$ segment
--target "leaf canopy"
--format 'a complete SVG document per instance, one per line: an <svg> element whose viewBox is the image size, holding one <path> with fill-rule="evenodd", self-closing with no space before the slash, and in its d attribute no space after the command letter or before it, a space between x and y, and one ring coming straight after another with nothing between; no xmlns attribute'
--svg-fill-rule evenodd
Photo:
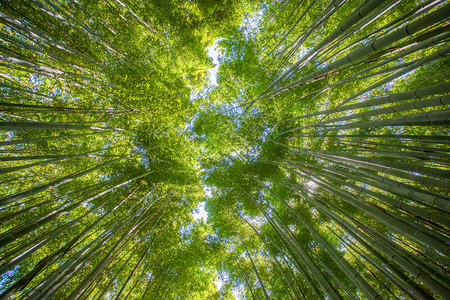
<svg viewBox="0 0 450 300"><path fill-rule="evenodd" d="M257 0L172 1L97 0L60 1L42 0L7 0L0 2L0 136L0 260L0 299L447 299L450 286L449 259L449 109L449 26L450 6L446 1L312 0L261 1ZM217 74L217 85L210 80Z"/></svg>

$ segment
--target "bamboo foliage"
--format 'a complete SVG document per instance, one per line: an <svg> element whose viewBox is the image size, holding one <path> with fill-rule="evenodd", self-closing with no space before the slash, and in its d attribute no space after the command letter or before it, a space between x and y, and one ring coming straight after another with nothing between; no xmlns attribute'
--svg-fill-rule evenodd
<svg viewBox="0 0 450 300"><path fill-rule="evenodd" d="M224 299L240 293L243 299L447 299L450 286L449 147L449 30L450 6L445 0L347 1L342 0L226 1L150 1L110 0L90 1L10 0L0 3L0 135L0 274L0 299ZM207 74L211 66L203 50L214 43L221 51L218 85L207 85ZM192 219L198 204L204 201L209 216L206 222ZM204 94L194 92L206 86Z"/></svg>
<svg viewBox="0 0 450 300"><path fill-rule="evenodd" d="M256 179L260 187L275 197L264 196L270 208L258 206L273 230L286 243L280 248L294 248L295 239L283 225L276 223L284 221L275 217L273 210L282 210L280 203L296 218L295 226L304 226L324 248L341 269L368 298L382 297L370 282L355 281L360 273L372 275L395 298L398 290L412 298L430 299L434 297L446 298L446 290L449 284L447 255L449 250L448 221L448 175L447 137L436 134L422 135L412 133L434 128L445 135L448 122L448 81L436 80L409 90L400 89L394 94L387 89L377 92L380 87L395 83L401 77L439 62L446 63L448 54L448 5L441 1L426 1L379 30L368 33L354 43L351 37L378 17L385 7L360 22L356 21L344 30L338 29L309 51L300 52L299 59L293 59L293 52L281 58L288 51L283 49L274 59L287 71L273 77L272 82L260 95L241 105L246 110L253 104L272 117L268 142L283 150L260 163L272 166L285 176L278 181L264 174L266 182ZM291 105L315 96L311 101L327 93L337 97L327 109L304 113ZM299 213L307 209L316 210L319 221L309 222ZM382 235L366 226L363 220L386 226ZM342 293L349 295L344 283L334 276L331 283ZM287 117L274 118L271 110L277 101ZM346 94L342 87L358 81L364 87ZM328 242L324 237L331 231L346 246ZM290 189L290 197L276 195L275 190ZM324 59L316 68L309 66L316 56ZM305 280L311 281L299 265L296 271ZM362 260L363 271L357 267L351 257ZM308 27L299 36L299 41L303 34L310 35ZM277 45L288 42L284 35ZM324 229L320 222L333 224ZM289 261L295 265L296 257L290 256ZM393 291L383 278L396 287ZM261 239L268 239L254 228ZM324 283L320 289L330 292ZM376 77L372 82L365 84L365 80ZM338 45L348 39L348 44ZM287 45L293 48L295 41ZM425 51L427 55L416 55ZM262 232L270 232L266 227ZM268 189L266 183L274 188Z"/></svg>
<svg viewBox="0 0 450 300"><path fill-rule="evenodd" d="M159 28L152 28L147 15L140 15L127 2L115 1L110 11L109 1L99 3L96 9L90 10L91 2L72 2L36 1L6 1L0 6L1 34L1 116L2 146L1 169L2 180L7 176L23 176L23 180L12 186L2 186L1 270L3 274L11 272L18 277L3 284L0 299L16 298L39 299L57 297L89 298L96 294L100 299L112 291L120 298L129 297L141 289L144 282L137 279L153 271L159 284L148 288L146 292L155 296L167 294L173 276L163 280L164 268L154 266L168 247L166 239L155 240L157 235L176 236L178 228L188 217L180 216L177 221L169 220L183 198L196 199L173 180L167 184L163 167L140 165L139 159L148 159L132 145L138 131L143 135L165 131L160 125L149 125L136 132L134 119L159 120L161 115L170 115L159 106L167 99L143 110L135 106L140 101L135 92L155 99L167 91L160 87L158 91L150 84L138 91L122 81L124 77L139 77L135 63L126 55L134 56L129 36L121 36L114 32L125 25L135 37L153 36L145 42L158 43ZM181 173L179 181L195 183L196 177L183 161L170 172ZM136 250L122 265L128 278L122 279L111 264L134 246ZM185 108L179 106L172 124L184 119ZM128 75L114 73L117 66L124 66ZM160 53L167 51L161 46L153 48ZM163 171L155 177L150 176L157 169ZM124 103L131 95L137 98L128 103ZM147 250L142 252L141 243L147 244ZM66 296L66 286L74 287ZM128 261L135 265L130 273ZM115 18L122 14L126 15L125 20ZM102 283L105 278L111 283L106 286ZM106 275L105 270L112 272L113 276ZM144 183L148 190L139 189ZM155 162L164 160L157 156ZM90 274L82 273L85 268Z"/></svg>

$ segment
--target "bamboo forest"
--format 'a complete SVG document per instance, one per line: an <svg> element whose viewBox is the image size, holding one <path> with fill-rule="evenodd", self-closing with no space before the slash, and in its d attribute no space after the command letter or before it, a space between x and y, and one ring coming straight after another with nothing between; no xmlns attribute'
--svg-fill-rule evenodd
<svg viewBox="0 0 450 300"><path fill-rule="evenodd" d="M292 299L450 299L450 55L450 2L443 0L0 0L0 299Z"/></svg>

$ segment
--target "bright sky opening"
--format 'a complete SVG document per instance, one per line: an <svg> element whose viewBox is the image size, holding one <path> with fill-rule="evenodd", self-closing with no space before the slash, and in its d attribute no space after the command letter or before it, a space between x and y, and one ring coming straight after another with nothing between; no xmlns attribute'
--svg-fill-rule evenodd
<svg viewBox="0 0 450 300"><path fill-rule="evenodd" d="M193 217L196 222L200 220L201 220L205 223L206 223L208 215L208 214L205 209L205 201L201 202L200 202L195 210L191 213Z"/></svg>
<svg viewBox="0 0 450 300"><path fill-rule="evenodd" d="M218 71L220 64L219 59L218 59L220 54L217 49L219 40L216 40L212 46L207 47L208 53L207 55L212 59L214 67L208 70L209 80L210 84L215 87L218 86L217 81L217 77Z"/></svg>

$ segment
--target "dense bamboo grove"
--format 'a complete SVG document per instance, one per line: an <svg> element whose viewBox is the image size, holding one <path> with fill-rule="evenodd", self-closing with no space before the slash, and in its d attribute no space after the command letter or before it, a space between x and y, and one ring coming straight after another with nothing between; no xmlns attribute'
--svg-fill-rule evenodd
<svg viewBox="0 0 450 300"><path fill-rule="evenodd" d="M0 134L0 260L0 299L449 299L450 282L450 214L449 179L450 67L450 4L443 0L290 0L270 1L248 0L148 0L4 0L0 2ZM219 53L217 85L208 81L213 63L206 53L212 45ZM204 205L208 220L193 218Z"/></svg>

